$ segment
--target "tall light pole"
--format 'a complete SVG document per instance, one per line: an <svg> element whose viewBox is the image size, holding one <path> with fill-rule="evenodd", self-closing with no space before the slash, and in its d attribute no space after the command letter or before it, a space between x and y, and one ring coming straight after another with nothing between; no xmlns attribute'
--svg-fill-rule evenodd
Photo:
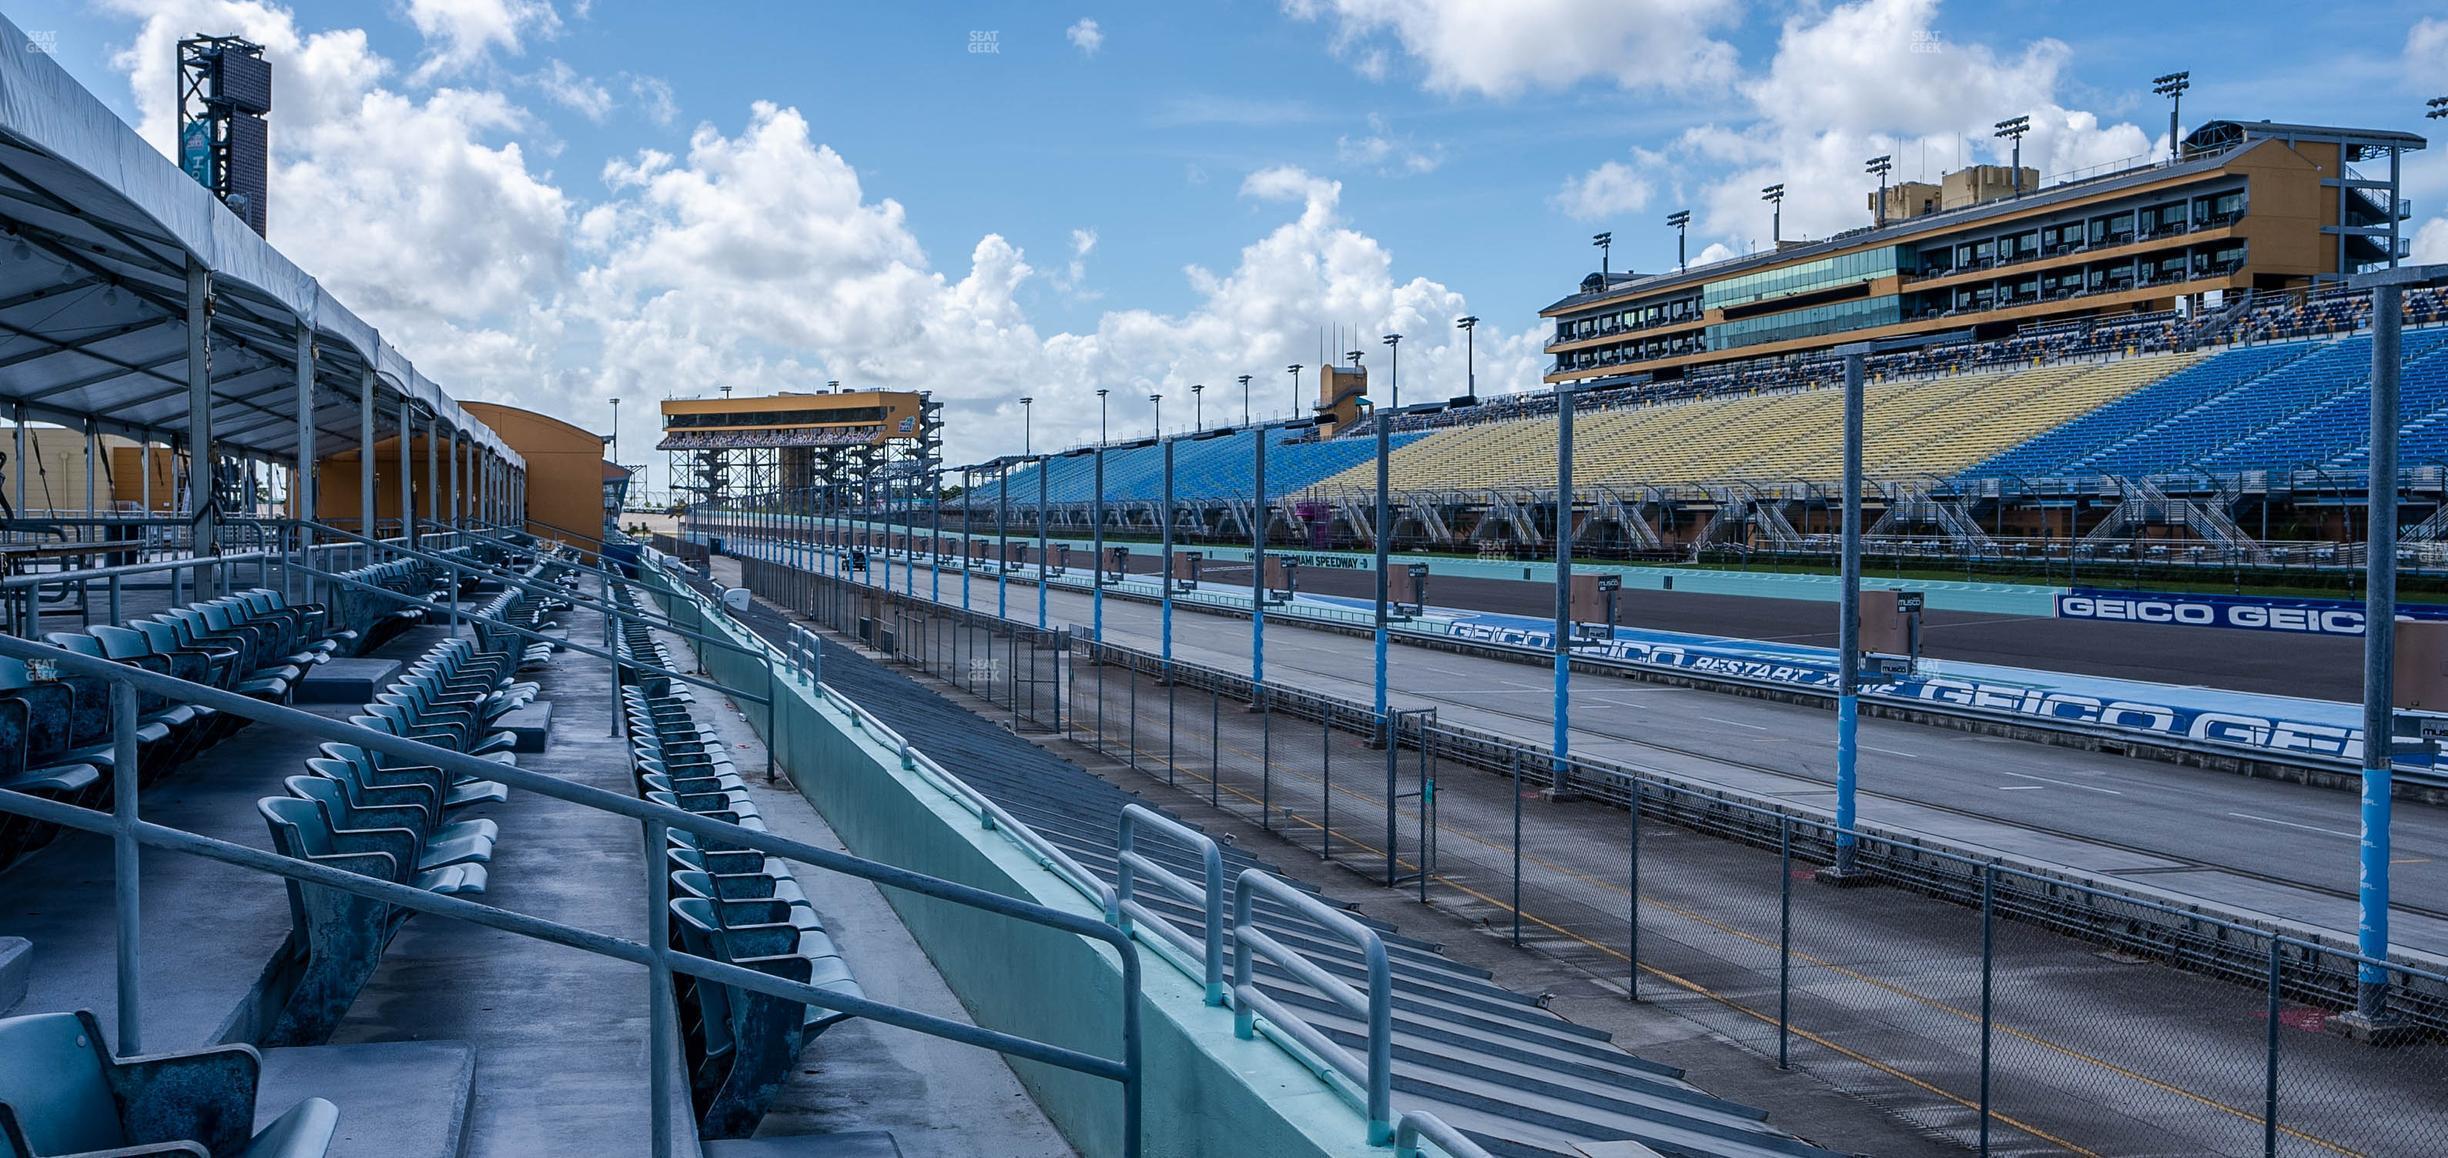
<svg viewBox="0 0 2448 1158"><path fill-rule="evenodd" d="M1854 871L1858 736L1859 640L1862 516L1864 385L1868 344L1858 343L1839 348L1843 364L1843 426L1840 589L1838 731L1835 815L1836 837L1834 873L1840 880Z"/></svg>
<svg viewBox="0 0 2448 1158"><path fill-rule="evenodd" d="M618 396L614 396L609 399L612 410L612 435L611 439L612 459L614 463L618 464L620 460L618 451L619 443L619 429L618 408L622 399Z"/></svg>
<svg viewBox="0 0 2448 1158"><path fill-rule="evenodd" d="M1291 379L1292 393L1292 404L1289 417L1295 418L1299 417L1300 373L1304 367L1299 362L1287 366L1287 372Z"/></svg>
<svg viewBox="0 0 2448 1158"><path fill-rule="evenodd" d="M1475 314L1456 319L1455 326L1466 334L1466 399L1475 404L1476 400L1475 379L1475 328L1480 320Z"/></svg>
<svg viewBox="0 0 2448 1158"><path fill-rule="evenodd" d="M1252 375L1244 374L1237 377L1244 391L1244 426L1252 425L1251 391Z"/></svg>
<svg viewBox="0 0 2448 1158"><path fill-rule="evenodd" d="M1603 231L1592 235L1592 244L1602 251L1601 267L1600 291L1604 292L1611 280L1611 245L1612 235L1611 231Z"/></svg>
<svg viewBox="0 0 2448 1158"><path fill-rule="evenodd" d="M1892 168L1892 154L1884 154L1868 159L1865 163L1865 172L1877 176L1878 190L1874 206L1874 224L1881 228L1887 223L1887 201L1886 197L1887 177Z"/></svg>
<svg viewBox="0 0 2448 1158"><path fill-rule="evenodd" d="M1108 437L1106 431L1106 401L1109 389L1101 388L1096 391L1100 405L1100 436L1093 463L1092 528L1092 639L1101 644L1103 639L1104 569L1104 470Z"/></svg>
<svg viewBox="0 0 2448 1158"><path fill-rule="evenodd" d="M1677 231L1678 239L1678 256L1677 267L1680 272L1688 268L1686 243L1688 226L1691 216L1689 210L1678 210L1666 219L1666 223Z"/></svg>
<svg viewBox="0 0 2448 1158"><path fill-rule="evenodd" d="M1153 408L1153 429L1155 436L1161 439L1163 435L1161 421L1161 403L1163 399L1162 393L1152 393L1149 398Z"/></svg>
<svg viewBox="0 0 2448 1158"><path fill-rule="evenodd" d="M1203 432L1203 384L1194 383L1191 389L1194 401L1194 432Z"/></svg>
<svg viewBox="0 0 2448 1158"><path fill-rule="evenodd" d="M1557 405L1558 464L1555 515L1557 545L1554 566L1554 598L1551 765L1550 796L1557 799L1570 799L1570 685L1572 629L1571 608L1571 554L1573 538L1573 453L1575 392L1569 383L1558 383L1554 389Z"/></svg>
<svg viewBox="0 0 2448 1158"><path fill-rule="evenodd" d="M1024 456L1033 452L1033 396L1024 396L1019 399L1024 411Z"/></svg>
<svg viewBox="0 0 2448 1158"><path fill-rule="evenodd" d="M2171 98L2169 126L2171 164L2181 159L2181 147L2179 139L2181 98L2183 94L2189 87L2189 71L2176 71L2153 78L2153 93Z"/></svg>
<svg viewBox="0 0 2448 1158"><path fill-rule="evenodd" d="M2014 198L2019 198L2022 193L2020 157L2020 140L2029 131L2030 119L2027 114L1996 122L1994 136L2011 141L2012 147L2010 173Z"/></svg>
<svg viewBox="0 0 2448 1158"><path fill-rule="evenodd" d="M1389 380L1391 403L1394 408L1399 409L1401 404L1399 394L1399 345L1403 337L1400 333L1390 333L1383 336L1382 343L1389 348L1391 361Z"/></svg>
<svg viewBox="0 0 2448 1158"><path fill-rule="evenodd" d="M1772 250L1781 247L1781 203L1785 195L1785 184L1779 183L1764 187L1761 191L1762 199L1772 204Z"/></svg>

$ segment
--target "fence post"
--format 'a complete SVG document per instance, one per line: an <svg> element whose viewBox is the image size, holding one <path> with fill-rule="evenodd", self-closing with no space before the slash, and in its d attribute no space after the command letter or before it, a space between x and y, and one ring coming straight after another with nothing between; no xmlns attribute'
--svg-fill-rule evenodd
<svg viewBox="0 0 2448 1158"><path fill-rule="evenodd" d="M1790 1015L1790 981L1792 954L1791 933L1791 858L1792 844L1790 815L1779 815L1780 880L1780 950L1778 996L1778 1069L1789 1069Z"/></svg>
<svg viewBox="0 0 2448 1158"><path fill-rule="evenodd" d="M2264 1090L2263 1151L2266 1158L2275 1158L2278 1140L2280 1021L2282 1010L2282 940L2274 936L2270 938L2270 949L2267 967L2267 992Z"/></svg>
<svg viewBox="0 0 2448 1158"><path fill-rule="evenodd" d="M1994 980L1995 862L1981 865L1981 979L1979 1089L1979 1108L1978 1149L1985 1158L1990 1152L1991 1142L1994 1017L1993 1012Z"/></svg>
<svg viewBox="0 0 2448 1158"><path fill-rule="evenodd" d="M1522 749L1515 745L1510 750L1510 773L1512 785L1512 943L1518 949L1522 943L1522 823L1523 819L1522 798Z"/></svg>
<svg viewBox="0 0 2448 1158"><path fill-rule="evenodd" d="M1261 818L1263 830L1272 832L1271 779L1271 702L1263 683L1253 683L1253 693L1260 707L1262 734L1261 752L1262 758L1261 781Z"/></svg>
<svg viewBox="0 0 2448 1158"><path fill-rule="evenodd" d="M1635 1002L1639 1001L1639 922L1641 907L1641 828L1643 817L1644 781L1635 775L1631 780L1628 847L1629 859L1628 885L1629 889L1626 956L1627 960L1627 998ZM1520 808L1517 783L1515 805L1517 816ZM1518 868L1518 826L1516 840L1517 872Z"/></svg>
<svg viewBox="0 0 2448 1158"><path fill-rule="evenodd" d="M1331 706L1320 705L1322 763L1321 768L1321 859L1331 860L1331 804L1332 800L1331 777Z"/></svg>

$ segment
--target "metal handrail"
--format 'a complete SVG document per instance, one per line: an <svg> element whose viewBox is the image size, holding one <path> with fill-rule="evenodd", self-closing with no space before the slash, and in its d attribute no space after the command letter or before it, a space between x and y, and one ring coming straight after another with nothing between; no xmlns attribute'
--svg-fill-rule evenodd
<svg viewBox="0 0 2448 1158"><path fill-rule="evenodd" d="M119 1011L123 1052L136 1052L141 1036L141 908L138 903L135 845L168 848L425 912L466 921L650 967L662 986L666 972L677 972L987 1048L1119 1082L1125 1087L1125 1154L1138 1154L1143 1077L1139 1037L1140 963L1131 939L1102 921L625 795L505 764L96 657L0 636L0 654L112 682L118 761L113 815L0 789L0 810L114 839L117 876ZM1123 971L1123 1059L1117 1060L800 983L734 965L299 860L139 819L137 810L136 690L201 706L328 741L348 743L464 777L482 778L643 822L648 826L648 855L659 856L663 833L675 829L777 857L1089 938L1115 948ZM657 1019L653 1029L656 1070L666 1073L676 1061L670 1028ZM669 1147L668 1099L654 1098L653 1144L659 1155ZM667 918L650 913L650 929Z"/></svg>
<svg viewBox="0 0 2448 1158"><path fill-rule="evenodd" d="M1409 1110L1402 1114L1397 1124L1395 1142L1395 1158L1424 1158L1419 1143L1423 1137L1434 1143L1451 1158L1490 1158L1487 1151L1432 1113L1420 1110Z"/></svg>
<svg viewBox="0 0 2448 1158"><path fill-rule="evenodd" d="M787 656L767 645L769 657L782 659L828 703L848 715L856 727L869 732L895 749L904 769L922 772L935 787L976 815L983 829L1000 832L1036 858L1040 866L1054 873L1097 904L1110 925L1118 920L1117 891L1099 880L1073 858L910 743L906 738L856 701L815 678L820 669L796 667L787 663ZM710 607L697 592L683 584L672 583L669 590L687 595L700 610ZM766 641L751 631L747 636L763 645Z"/></svg>
<svg viewBox="0 0 2448 1158"><path fill-rule="evenodd" d="M145 563L127 564L77 570L20 574L0 578L0 589L12 590L91 580L121 578L166 571L283 559L283 553L266 551L251 551L231 554L182 557ZM139 549L134 543L117 545L96 544L93 553L99 554Z"/></svg>
<svg viewBox="0 0 2448 1158"><path fill-rule="evenodd" d="M1201 956L1206 1003L1217 1007L1227 1003L1223 979L1224 907L1225 878L1220 849L1213 839L1141 804L1126 805L1120 817L1117 851L1119 927L1128 934L1135 919L1154 929L1159 937L1184 952ZM1191 882L1137 851L1137 830L1143 825L1196 851L1202 858L1204 885ZM1195 939L1170 920L1136 901L1137 881L1142 875L1203 909L1203 936Z"/></svg>
<svg viewBox="0 0 2448 1158"><path fill-rule="evenodd" d="M1365 1089L1369 1144L1384 1145L1395 1134L1391 1116L1392 1022L1390 963L1380 936L1348 915L1254 867L1241 872L1235 881L1233 918L1234 966L1232 991L1236 1038L1253 1040L1258 1016L1265 1016L1271 1029L1288 1036L1332 1070ZM1253 923L1253 900L1260 893L1360 947L1368 978L1366 993L1333 976ZM1261 954L1326 999L1367 1020L1368 1055L1364 1062L1259 989L1255 982L1254 962Z"/></svg>

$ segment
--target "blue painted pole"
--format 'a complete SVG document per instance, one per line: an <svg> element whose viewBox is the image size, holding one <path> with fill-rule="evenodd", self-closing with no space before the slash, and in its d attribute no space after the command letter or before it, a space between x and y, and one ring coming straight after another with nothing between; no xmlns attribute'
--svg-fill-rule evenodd
<svg viewBox="0 0 2448 1158"><path fill-rule="evenodd" d="M997 549L995 569L996 581L996 610L998 619L1008 619L1008 504L1008 461L998 465L999 492L997 514Z"/></svg>
<svg viewBox="0 0 2448 1158"><path fill-rule="evenodd" d="M1834 872L1839 878L1853 871L1856 848L1856 792L1859 664L1859 614L1862 521L1861 492L1863 481L1863 405L1866 349L1858 345L1844 349L1842 547L1839 640L1839 687Z"/></svg>
<svg viewBox="0 0 2448 1158"><path fill-rule="evenodd" d="M2373 287L2372 371L2368 497L2363 770L2360 807L2361 823L2359 901L2357 1015L2367 1023L2384 1020L2391 979L2384 963L2391 945L2389 924L2393 769L2393 675L2397 531L2397 485L2402 286L2388 282Z"/></svg>
<svg viewBox="0 0 2448 1158"><path fill-rule="evenodd" d="M1048 594L1050 579L1048 509L1050 461L1050 457L1037 460L1035 465L1038 477L1038 496L1036 519L1038 533L1037 612L1037 627L1042 631L1049 627Z"/></svg>
<svg viewBox="0 0 2448 1158"><path fill-rule="evenodd" d="M1169 681L1173 646L1174 582L1172 577L1174 554L1174 473L1175 443L1166 438L1162 443L1161 544L1161 630L1160 635L1162 666Z"/></svg>
<svg viewBox="0 0 2448 1158"><path fill-rule="evenodd" d="M977 558L968 547L978 536L968 527L973 525L969 515L977 511L977 492L969 483L969 468L960 468L960 610L969 610L969 573L978 569L968 565Z"/></svg>
<svg viewBox="0 0 2448 1158"><path fill-rule="evenodd" d="M1268 430L1262 427L1255 430L1254 461L1254 514L1252 532L1252 624L1251 665L1254 696L1263 685L1265 678L1264 660L1265 582L1267 531L1271 518L1271 507L1268 500L1266 471Z"/></svg>
<svg viewBox="0 0 2448 1158"><path fill-rule="evenodd" d="M1101 439L1094 453L1092 511L1092 552L1094 556L1092 572L1092 639L1099 644L1103 642L1105 569L1104 547L1105 447Z"/></svg>
<svg viewBox="0 0 2448 1158"><path fill-rule="evenodd" d="M1569 794L1571 627L1571 556L1573 533L1573 483L1574 391L1566 384L1559 383L1555 389L1558 407L1558 461L1555 509L1554 626L1551 795L1559 798Z"/></svg>
<svg viewBox="0 0 2448 1158"><path fill-rule="evenodd" d="M1376 458L1375 496L1373 528L1375 580L1375 605L1373 647L1373 703L1376 720L1381 730L1388 727L1389 698L1388 691L1389 598L1390 462L1389 416L1372 407ZM1392 844L1388 844L1389 885L1392 881ZM1386 735L1389 754L1393 746L1393 738L1389 730ZM1392 818L1391 798L1389 794L1389 826Z"/></svg>
<svg viewBox="0 0 2448 1158"><path fill-rule="evenodd" d="M942 487L942 474L939 459L930 464L930 489L932 496L932 508L929 551L930 575L930 602L941 603Z"/></svg>

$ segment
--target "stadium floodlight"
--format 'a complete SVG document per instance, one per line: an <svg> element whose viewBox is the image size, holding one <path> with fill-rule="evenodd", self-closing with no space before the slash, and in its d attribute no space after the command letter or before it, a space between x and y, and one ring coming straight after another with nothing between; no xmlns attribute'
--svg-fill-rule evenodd
<svg viewBox="0 0 2448 1158"><path fill-rule="evenodd" d="M1680 210L1668 216L1666 223L1678 231L1678 258L1677 267L1680 272L1687 268L1686 245L1687 229L1691 216L1689 210Z"/></svg>
<svg viewBox="0 0 2448 1158"><path fill-rule="evenodd" d="M619 429L618 408L622 399L618 396L612 396L609 400L612 412L612 430L610 442L612 453L612 459L616 465L619 461Z"/></svg>
<svg viewBox="0 0 2448 1158"><path fill-rule="evenodd" d="M1161 415L1161 403L1163 399L1163 393L1153 393L1148 396L1153 408L1155 437L1161 440L1162 436Z"/></svg>
<svg viewBox="0 0 2448 1158"><path fill-rule="evenodd" d="M1250 387L1254 376L1246 374L1238 376L1238 381L1244 391L1244 426L1252 424Z"/></svg>
<svg viewBox="0 0 2448 1158"><path fill-rule="evenodd" d="M2169 97L2171 101L2169 128L2171 164L2181 158L2181 146L2179 138L2179 116L2182 95L2189 87L2189 71L2177 71L2154 77L2152 81L2154 94Z"/></svg>
<svg viewBox="0 0 2448 1158"><path fill-rule="evenodd" d="M1095 391L1100 403L1100 445L1110 441L1107 431L1107 397L1110 392L1108 388L1100 388Z"/></svg>
<svg viewBox="0 0 2448 1158"><path fill-rule="evenodd" d="M1024 396L1019 399L1024 411L1024 454L1033 453L1033 396Z"/></svg>
<svg viewBox="0 0 2448 1158"><path fill-rule="evenodd" d="M2448 119L2448 96L2434 97L2426 102L2425 119Z"/></svg>
<svg viewBox="0 0 2448 1158"><path fill-rule="evenodd" d="M1592 235L1592 245L1601 249L1602 257L1600 286L1602 293L1611 280L1611 247L1612 235L1611 231L1603 231Z"/></svg>
<svg viewBox="0 0 2448 1158"><path fill-rule="evenodd" d="M1203 384L1194 384L1191 388L1194 401L1194 432L1203 431Z"/></svg>
<svg viewBox="0 0 2448 1158"><path fill-rule="evenodd" d="M1874 204L1874 224L1882 228L1886 223L1886 199L1887 175L1892 169L1892 154L1884 154L1868 159L1865 163L1865 172L1878 177L1878 195Z"/></svg>
<svg viewBox="0 0 2448 1158"><path fill-rule="evenodd" d="M2012 141L2012 155L2010 175L2014 197L2019 198L2022 192L2020 157L2020 141L2030 128L2030 119L2027 114L1995 122L1993 136Z"/></svg>
<svg viewBox="0 0 2448 1158"><path fill-rule="evenodd" d="M1294 418L1299 416L1299 389L1300 385L1299 374L1304 368L1303 364L1295 363L1287 366L1287 372L1292 382L1292 405L1290 413Z"/></svg>
<svg viewBox="0 0 2448 1158"><path fill-rule="evenodd" d="M1761 191L1762 199L1772 204L1772 248L1781 246L1781 204L1785 194L1785 184L1779 183L1764 187Z"/></svg>
<svg viewBox="0 0 2448 1158"><path fill-rule="evenodd" d="M1393 406L1399 410L1400 405L1399 390L1399 345L1403 336L1399 333L1390 333L1383 336L1382 342L1390 349L1391 363L1389 379L1391 397Z"/></svg>
<svg viewBox="0 0 2448 1158"><path fill-rule="evenodd" d="M1475 328L1480 320L1475 314L1456 319L1455 326L1466 334L1466 392L1465 397L1471 404L1476 405L1475 376Z"/></svg>

